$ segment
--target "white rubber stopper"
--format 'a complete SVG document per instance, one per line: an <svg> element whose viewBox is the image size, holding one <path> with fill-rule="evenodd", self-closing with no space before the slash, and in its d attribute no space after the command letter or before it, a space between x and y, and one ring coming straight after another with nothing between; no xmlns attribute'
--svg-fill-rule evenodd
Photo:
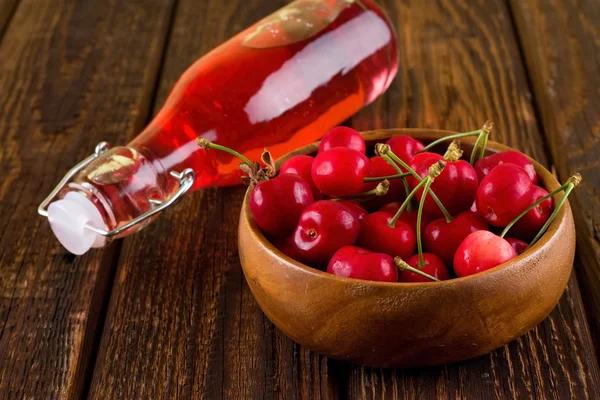
<svg viewBox="0 0 600 400"><path fill-rule="evenodd" d="M105 237L85 228L86 224L103 229L107 229L100 212L88 197L76 192L68 192L65 197L50 204L48 208L48 219L51 227L55 235L62 245L70 252L77 255L81 255L87 252L91 247L103 247L106 243Z"/></svg>

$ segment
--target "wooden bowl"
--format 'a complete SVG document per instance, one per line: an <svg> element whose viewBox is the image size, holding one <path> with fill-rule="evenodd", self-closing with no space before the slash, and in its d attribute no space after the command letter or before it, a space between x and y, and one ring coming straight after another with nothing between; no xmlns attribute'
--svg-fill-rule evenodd
<svg viewBox="0 0 600 400"><path fill-rule="evenodd" d="M242 266L251 291L264 312L275 325L299 344L324 355L362 365L382 367L409 367L444 364L485 354L508 343L526 333L545 318L557 304L566 286L571 273L575 246L575 231L571 209L567 202L542 238L532 248L516 258L495 268L476 275L435 283L385 283L338 277L304 265L282 254L266 239L254 223L247 204L248 192L241 210L239 229L239 252ZM395 129L365 132L364 137L368 144L384 142L392 136L403 134L428 142L455 132L415 129ZM534 161L540 180L550 192L560 185L549 171ZM319 146L315 142L284 157L281 162L295 154L314 154ZM488 141L488 153L509 150L507 146ZM467 157L471 150L473 141L463 140L461 144Z"/></svg>

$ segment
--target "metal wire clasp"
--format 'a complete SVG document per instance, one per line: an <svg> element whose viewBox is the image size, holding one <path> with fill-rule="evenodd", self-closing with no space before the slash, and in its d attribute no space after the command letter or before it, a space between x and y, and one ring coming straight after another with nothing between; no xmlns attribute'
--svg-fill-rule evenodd
<svg viewBox="0 0 600 400"><path fill-rule="evenodd" d="M109 231L86 224L85 228L105 237L113 237L133 227L165 209L178 201L193 185L195 178L195 173L190 167L179 173L171 170L170 175L179 180L179 188L169 199L163 202L159 200L151 199L150 201L155 207L124 225ZM94 153L87 157L72 168L38 207L38 213L42 216L48 218L48 213L47 208L52 201L63 187L78 173L103 153L110 149L110 145L106 142L100 142L95 148Z"/></svg>

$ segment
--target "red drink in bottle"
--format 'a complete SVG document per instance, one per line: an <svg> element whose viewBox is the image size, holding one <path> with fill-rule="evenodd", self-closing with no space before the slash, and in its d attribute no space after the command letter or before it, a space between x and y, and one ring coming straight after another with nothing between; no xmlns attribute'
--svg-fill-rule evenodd
<svg viewBox="0 0 600 400"><path fill-rule="evenodd" d="M92 247L101 247L107 243L105 232L127 227L112 237L121 237L140 229L152 219L146 218L130 227L133 220L146 216L177 193L185 179L176 179L171 174L189 169L194 173L191 189L235 184L240 182L239 161L226 153L202 150L195 142L199 136L232 148L256 160L266 146L275 158L319 138L328 130L371 102L388 88L397 71L397 53L395 33L386 16L372 0L297 0L239 34L198 60L182 75L154 120L127 147L117 147L103 153L88 165L58 194L58 200L50 204L47 214L55 234L67 249L80 255Z"/></svg>

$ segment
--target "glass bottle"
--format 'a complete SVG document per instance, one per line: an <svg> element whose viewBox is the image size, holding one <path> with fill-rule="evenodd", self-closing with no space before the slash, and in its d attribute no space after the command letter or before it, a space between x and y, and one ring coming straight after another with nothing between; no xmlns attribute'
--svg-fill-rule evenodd
<svg viewBox="0 0 600 400"><path fill-rule="evenodd" d="M233 185L240 182L239 162L227 153L200 149L195 141L199 137L233 148L256 161L266 146L275 158L318 139L326 132L372 101L388 88L397 72L397 48L395 31L384 12L371 0L297 0L245 30L196 61L178 80L160 111L148 126L126 146L116 147L101 154L76 175L57 195L48 207L47 215L54 233L67 249L76 254L83 254L91 247L102 247L111 239L100 233L128 226L135 218L144 218L141 222L111 237L122 237L140 229L153 219L143 217L171 198L182 188L183 180L172 175L191 168L194 177L190 190L213 186Z"/></svg>

